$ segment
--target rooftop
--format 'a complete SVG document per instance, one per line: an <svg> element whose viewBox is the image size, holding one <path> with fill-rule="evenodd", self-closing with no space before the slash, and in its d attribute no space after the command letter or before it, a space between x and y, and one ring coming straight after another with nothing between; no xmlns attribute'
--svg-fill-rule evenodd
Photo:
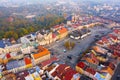
<svg viewBox="0 0 120 80"><path fill-rule="evenodd" d="M0 40L0 48L4 48L5 46L4 42L2 41L4 40Z"/></svg>
<svg viewBox="0 0 120 80"><path fill-rule="evenodd" d="M62 28L59 30L58 31L59 34L62 34L68 31L67 29L63 27L64 28Z"/></svg>
<svg viewBox="0 0 120 80"><path fill-rule="evenodd" d="M55 61L58 61L59 59L55 57L52 57L51 59L41 62L41 64L43 67L49 64L50 64Z"/></svg>
<svg viewBox="0 0 120 80"><path fill-rule="evenodd" d="M97 80L105 80L104 76L101 74L97 72L96 73L94 76Z"/></svg>
<svg viewBox="0 0 120 80"><path fill-rule="evenodd" d="M85 68L87 66L84 62L80 62L76 65L81 68Z"/></svg>
<svg viewBox="0 0 120 80"><path fill-rule="evenodd" d="M36 59L44 56L50 54L50 52L48 51L49 50L41 46L38 46L38 53L33 54L33 57Z"/></svg>

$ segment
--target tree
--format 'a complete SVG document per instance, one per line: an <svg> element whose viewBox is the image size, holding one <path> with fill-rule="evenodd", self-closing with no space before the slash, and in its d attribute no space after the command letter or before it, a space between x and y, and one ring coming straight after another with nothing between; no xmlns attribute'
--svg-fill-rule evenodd
<svg viewBox="0 0 120 80"><path fill-rule="evenodd" d="M0 31L0 39L2 39L4 34L6 33L4 31Z"/></svg>
<svg viewBox="0 0 120 80"><path fill-rule="evenodd" d="M64 44L65 48L69 50L73 49L75 45L75 43L74 42L66 41Z"/></svg>
<svg viewBox="0 0 120 80"><path fill-rule="evenodd" d="M34 27L31 26L27 28L27 31L30 33L35 31Z"/></svg>
<svg viewBox="0 0 120 80"><path fill-rule="evenodd" d="M0 20L0 31L1 29L0 34L0 39L2 39L4 37L8 38L13 37L12 35L8 35L9 30L10 31L14 31L14 32L17 37L18 34L18 37L21 37L32 32L38 31L40 29L50 29L51 27L61 23L65 22L65 20L63 16L61 16L54 14L48 13L46 14L42 15L44 16L39 16L34 19L33 21L26 19L22 17L17 18L19 17L14 17L14 21L12 22L7 22L6 19L2 18Z"/></svg>
<svg viewBox="0 0 120 80"><path fill-rule="evenodd" d="M29 33L27 29L23 28L20 28L18 31L19 37L21 37Z"/></svg>
<svg viewBox="0 0 120 80"><path fill-rule="evenodd" d="M18 34L16 32L12 31L9 31L5 33L4 38L13 38L18 39Z"/></svg>

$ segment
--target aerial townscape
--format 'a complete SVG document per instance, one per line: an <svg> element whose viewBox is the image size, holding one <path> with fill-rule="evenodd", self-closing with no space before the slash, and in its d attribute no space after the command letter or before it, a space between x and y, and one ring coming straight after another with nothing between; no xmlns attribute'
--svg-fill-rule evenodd
<svg viewBox="0 0 120 80"><path fill-rule="evenodd" d="M62 0L39 0L29 0L1 0L0 3L0 61L0 80L120 80L120 5L120 1L107 0L103 1L103 0L98 1L92 0L70 0L66 1Z"/></svg>

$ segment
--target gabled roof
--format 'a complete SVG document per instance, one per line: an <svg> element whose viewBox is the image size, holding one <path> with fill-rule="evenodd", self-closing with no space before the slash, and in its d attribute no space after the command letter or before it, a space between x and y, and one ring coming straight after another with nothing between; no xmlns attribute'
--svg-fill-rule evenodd
<svg viewBox="0 0 120 80"><path fill-rule="evenodd" d="M71 68L69 68L71 67L65 64L60 64L56 69L51 75L54 77L56 77L56 76L60 78L62 80L72 80L70 79L74 76L73 75L77 73L76 71Z"/></svg>
<svg viewBox="0 0 120 80"><path fill-rule="evenodd" d="M76 65L81 68L85 68L87 66L84 62L80 62Z"/></svg>
<svg viewBox="0 0 120 80"><path fill-rule="evenodd" d="M86 71L94 75L95 75L96 71L92 68L88 68L90 67L86 68Z"/></svg>
<svg viewBox="0 0 120 80"><path fill-rule="evenodd" d="M29 75L29 72L27 70L23 70L25 71L22 71L18 73L16 73L16 77L19 78L20 78L20 80L28 75ZM18 80L19 80L19 79L18 78ZM24 80L25 79L23 79L23 80Z"/></svg>
<svg viewBox="0 0 120 80"><path fill-rule="evenodd" d="M61 27L60 25L53 26L55 27L53 28L57 29Z"/></svg>
<svg viewBox="0 0 120 80"><path fill-rule="evenodd" d="M92 53L89 54L84 57L84 61L85 60L89 63L94 64L98 64L99 62L99 61L96 56Z"/></svg>
<svg viewBox="0 0 120 80"><path fill-rule="evenodd" d="M38 46L38 53L34 54L33 55L34 58L36 59L44 56L50 54L50 52L48 51L49 50L41 46Z"/></svg>
<svg viewBox="0 0 120 80"><path fill-rule="evenodd" d="M120 32L120 29L114 29L114 31L113 32L117 34Z"/></svg>
<svg viewBox="0 0 120 80"><path fill-rule="evenodd" d="M55 57L52 57L51 59L41 62L41 64L43 67L49 64L50 64L55 61L58 61L59 59Z"/></svg>
<svg viewBox="0 0 120 80"><path fill-rule="evenodd" d="M55 38L56 36L56 34L52 33L52 38Z"/></svg>
<svg viewBox="0 0 120 80"><path fill-rule="evenodd" d="M96 64L98 61L98 60L94 54L92 52L90 55L91 59L95 61Z"/></svg>
<svg viewBox="0 0 120 80"><path fill-rule="evenodd" d="M113 71L109 66L107 67L102 68L101 72L106 72L110 74L111 75L113 75Z"/></svg>
<svg viewBox="0 0 120 80"><path fill-rule="evenodd" d="M63 27L64 28L62 28L59 30L58 31L59 34L62 34L68 31L67 29Z"/></svg>
<svg viewBox="0 0 120 80"><path fill-rule="evenodd" d="M97 41L98 44L103 45L103 44L102 40Z"/></svg>
<svg viewBox="0 0 120 80"><path fill-rule="evenodd" d="M68 68L69 68L71 67L65 64L60 64L56 69L57 72L61 73Z"/></svg>
<svg viewBox="0 0 120 80"><path fill-rule="evenodd" d="M30 58L29 57L25 57L24 60L26 65L31 64L32 63Z"/></svg>
<svg viewBox="0 0 120 80"><path fill-rule="evenodd" d="M106 43L108 43L109 42L107 38L106 37L102 37L102 41Z"/></svg>
<svg viewBox="0 0 120 80"><path fill-rule="evenodd" d="M118 36L112 35L114 34L109 34L109 37L115 40L119 39L116 37Z"/></svg>
<svg viewBox="0 0 120 80"><path fill-rule="evenodd" d="M71 69L67 70L66 74L65 72L64 80L71 80L73 76L73 75L77 73L76 71L70 68Z"/></svg>
<svg viewBox="0 0 120 80"><path fill-rule="evenodd" d="M60 64L56 69L51 75L54 77L57 75L58 77L58 74L62 73L66 67L70 67L65 64Z"/></svg>
<svg viewBox="0 0 120 80"><path fill-rule="evenodd" d="M107 50L101 47L97 46L93 46L93 50L94 50L99 53L105 54Z"/></svg>

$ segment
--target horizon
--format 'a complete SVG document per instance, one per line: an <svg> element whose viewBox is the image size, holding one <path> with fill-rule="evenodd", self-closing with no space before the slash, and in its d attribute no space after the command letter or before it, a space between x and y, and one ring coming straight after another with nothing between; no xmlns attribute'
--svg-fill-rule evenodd
<svg viewBox="0 0 120 80"><path fill-rule="evenodd" d="M24 3L25 2L34 4L35 3L46 3L60 1L58 2L62 1L67 2L63 0L0 0L0 4L3 3L3 4L7 2L11 3L15 3L13 4L17 3L15 4ZM112 2L120 2L120 1L116 0L112 1L114 0L98 0L100 1L92 0L66 0L69 1L75 1L73 2L80 1L78 2L84 1L84 2L88 1L97 2L109 2L107 1Z"/></svg>

